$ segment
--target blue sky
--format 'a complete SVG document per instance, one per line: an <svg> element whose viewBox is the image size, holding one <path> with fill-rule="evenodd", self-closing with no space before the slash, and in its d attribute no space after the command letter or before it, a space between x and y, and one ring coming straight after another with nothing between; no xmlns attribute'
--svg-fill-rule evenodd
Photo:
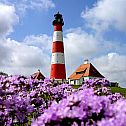
<svg viewBox="0 0 126 126"><path fill-rule="evenodd" d="M92 7L95 2L95 0L80 0L76 1L70 0L66 2L65 2L62 0L57 1L57 0L52 1L55 3L55 7L47 10L48 9L44 10L39 9L37 10L28 10L25 14L20 16L20 20L19 24L15 26L14 31L14 32L10 34L10 37L12 37L19 41L24 39L25 36L31 34L45 34L52 35L53 30L52 23L53 19L54 19L53 15L58 11L63 14L64 22L65 22L64 29L65 30L72 28L80 27L84 25L84 20L80 17L82 11L87 7ZM19 13L21 12L16 12Z"/></svg>
<svg viewBox="0 0 126 126"><path fill-rule="evenodd" d="M54 18L54 14L58 11L62 14L65 24L63 27L64 42L65 50L65 56L67 72L67 77L81 64L82 64L84 59L88 58L91 63L109 80L119 82L122 86L126 86L126 50L125 52L126 44L126 21L125 23L126 15L125 16L126 8L126 0L68 0L21 0L0 0L0 58L1 58L0 65L0 70L6 72L10 74L24 74L28 75L34 72L39 68L43 73L44 75L49 76L50 69L51 55L51 49L53 30L52 22Z"/></svg>

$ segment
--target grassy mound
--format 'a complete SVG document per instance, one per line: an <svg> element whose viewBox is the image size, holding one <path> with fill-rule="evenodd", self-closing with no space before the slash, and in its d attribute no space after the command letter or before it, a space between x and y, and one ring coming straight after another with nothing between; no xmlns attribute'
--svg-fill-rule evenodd
<svg viewBox="0 0 126 126"><path fill-rule="evenodd" d="M112 92L113 93L117 92L121 94L125 97L126 97L126 88L116 87L110 87Z"/></svg>

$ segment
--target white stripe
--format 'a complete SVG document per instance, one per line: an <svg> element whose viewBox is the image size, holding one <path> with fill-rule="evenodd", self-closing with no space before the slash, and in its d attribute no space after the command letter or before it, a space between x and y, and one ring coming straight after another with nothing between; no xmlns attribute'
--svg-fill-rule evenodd
<svg viewBox="0 0 126 126"><path fill-rule="evenodd" d="M53 38L53 42L58 41L62 42L63 40L62 31L54 31Z"/></svg>
<svg viewBox="0 0 126 126"><path fill-rule="evenodd" d="M51 64L65 64L64 55L64 53L52 53L52 59Z"/></svg>

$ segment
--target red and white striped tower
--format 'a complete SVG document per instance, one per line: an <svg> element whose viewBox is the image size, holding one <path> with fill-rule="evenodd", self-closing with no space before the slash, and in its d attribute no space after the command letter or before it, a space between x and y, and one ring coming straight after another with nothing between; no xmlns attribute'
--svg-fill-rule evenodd
<svg viewBox="0 0 126 126"><path fill-rule="evenodd" d="M62 27L64 24L63 19L61 14L59 14L59 12L53 16L55 17L55 18L53 22L54 29L53 40L52 51L52 55L51 68L50 79L61 80L65 80L66 78L65 60L64 55L64 51L63 38L62 31Z"/></svg>

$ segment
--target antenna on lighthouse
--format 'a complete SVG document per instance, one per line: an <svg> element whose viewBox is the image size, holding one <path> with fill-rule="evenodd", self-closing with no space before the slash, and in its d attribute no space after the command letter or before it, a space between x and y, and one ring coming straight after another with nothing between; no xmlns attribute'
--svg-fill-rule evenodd
<svg viewBox="0 0 126 126"><path fill-rule="evenodd" d="M63 38L62 31L62 27L64 24L64 22L62 16L58 11L54 16L54 19L52 23L54 27L53 41L52 48L52 57L51 66L50 79L61 80L61 81L66 79L66 72L65 65L64 50Z"/></svg>

